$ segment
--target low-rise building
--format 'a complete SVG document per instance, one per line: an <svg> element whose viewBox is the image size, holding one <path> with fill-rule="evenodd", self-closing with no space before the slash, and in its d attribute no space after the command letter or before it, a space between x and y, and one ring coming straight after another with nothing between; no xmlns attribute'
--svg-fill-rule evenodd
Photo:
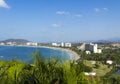
<svg viewBox="0 0 120 84"><path fill-rule="evenodd" d="M85 53L87 54L91 54L91 51L86 50Z"/></svg>
<svg viewBox="0 0 120 84"><path fill-rule="evenodd" d="M114 43L110 45L114 46L112 47L120 47L120 43Z"/></svg>
<svg viewBox="0 0 120 84"><path fill-rule="evenodd" d="M38 46L38 43L34 42L27 42L26 45L29 46Z"/></svg>
<svg viewBox="0 0 120 84"><path fill-rule="evenodd" d="M56 43L52 43L52 46L56 47L60 47L60 44Z"/></svg>
<svg viewBox="0 0 120 84"><path fill-rule="evenodd" d="M66 43L63 42L59 43L52 43L52 46L57 47L72 47L72 44L70 43Z"/></svg>
<svg viewBox="0 0 120 84"><path fill-rule="evenodd" d="M98 49L97 52L98 53L102 53L102 49Z"/></svg>
<svg viewBox="0 0 120 84"><path fill-rule="evenodd" d="M6 45L14 46L18 44L15 42L7 42Z"/></svg>
<svg viewBox="0 0 120 84"><path fill-rule="evenodd" d="M70 43L65 43L65 47L72 47L72 44Z"/></svg>
<svg viewBox="0 0 120 84"><path fill-rule="evenodd" d="M1 44L0 42L0 45L4 45L6 44L2 42Z"/></svg>
<svg viewBox="0 0 120 84"><path fill-rule="evenodd" d="M87 76L96 76L96 73L94 72L85 72L84 74Z"/></svg>
<svg viewBox="0 0 120 84"><path fill-rule="evenodd" d="M5 44L9 45L12 45L12 42L8 42Z"/></svg>
<svg viewBox="0 0 120 84"><path fill-rule="evenodd" d="M107 60L106 63L111 65L112 63L113 65L113 61L111 60Z"/></svg>

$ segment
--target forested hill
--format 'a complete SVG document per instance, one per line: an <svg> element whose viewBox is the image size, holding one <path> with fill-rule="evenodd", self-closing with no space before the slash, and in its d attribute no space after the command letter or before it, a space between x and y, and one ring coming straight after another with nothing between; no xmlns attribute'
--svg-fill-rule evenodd
<svg viewBox="0 0 120 84"><path fill-rule="evenodd" d="M8 39L0 42L11 42L22 43L31 42L25 39Z"/></svg>

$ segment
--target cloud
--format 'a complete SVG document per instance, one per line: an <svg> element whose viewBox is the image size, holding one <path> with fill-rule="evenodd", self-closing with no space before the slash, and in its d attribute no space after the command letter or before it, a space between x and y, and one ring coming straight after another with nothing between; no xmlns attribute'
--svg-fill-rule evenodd
<svg viewBox="0 0 120 84"><path fill-rule="evenodd" d="M57 28L63 26L59 24L52 24L52 28L53 27Z"/></svg>
<svg viewBox="0 0 120 84"><path fill-rule="evenodd" d="M4 0L0 0L0 7L6 8L10 8Z"/></svg>
<svg viewBox="0 0 120 84"><path fill-rule="evenodd" d="M73 14L69 12L63 11L57 11L56 14L61 15L68 15L74 17L82 17L82 15L80 14Z"/></svg>
<svg viewBox="0 0 120 84"><path fill-rule="evenodd" d="M83 15L79 14L77 14L73 16L77 17L83 17Z"/></svg>
<svg viewBox="0 0 120 84"><path fill-rule="evenodd" d="M97 12L104 11L108 11L110 9L106 8L95 8L94 10Z"/></svg>
<svg viewBox="0 0 120 84"><path fill-rule="evenodd" d="M97 12L99 12L101 10L98 8L93 9Z"/></svg>
<svg viewBox="0 0 120 84"><path fill-rule="evenodd" d="M69 12L61 11L57 11L56 14L62 15L69 14Z"/></svg>
<svg viewBox="0 0 120 84"><path fill-rule="evenodd" d="M66 13L63 11L58 11L57 10L56 14L62 15Z"/></svg>
<svg viewBox="0 0 120 84"><path fill-rule="evenodd" d="M110 9L106 8L103 8L104 11L108 11Z"/></svg>

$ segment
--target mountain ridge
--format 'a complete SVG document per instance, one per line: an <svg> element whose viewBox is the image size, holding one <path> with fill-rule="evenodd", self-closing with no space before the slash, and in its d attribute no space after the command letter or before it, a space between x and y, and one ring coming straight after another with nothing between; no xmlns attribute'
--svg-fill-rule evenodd
<svg viewBox="0 0 120 84"><path fill-rule="evenodd" d="M0 42L6 42L4 43L9 42L13 42L20 43L24 43L31 42L25 39L7 39Z"/></svg>

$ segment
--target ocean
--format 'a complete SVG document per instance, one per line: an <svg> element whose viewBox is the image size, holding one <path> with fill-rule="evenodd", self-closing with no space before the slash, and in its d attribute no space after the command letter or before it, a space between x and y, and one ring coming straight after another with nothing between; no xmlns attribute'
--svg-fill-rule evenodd
<svg viewBox="0 0 120 84"><path fill-rule="evenodd" d="M15 59L26 62L30 62L34 61L33 56L32 58L32 54L36 52L37 51L39 51L41 56L45 59L59 58L60 60L64 61L69 60L73 60L74 59L74 55L71 53L67 51L59 49L46 48L40 47L32 47L18 46L0 46L0 60L5 60L9 61L13 59Z"/></svg>

